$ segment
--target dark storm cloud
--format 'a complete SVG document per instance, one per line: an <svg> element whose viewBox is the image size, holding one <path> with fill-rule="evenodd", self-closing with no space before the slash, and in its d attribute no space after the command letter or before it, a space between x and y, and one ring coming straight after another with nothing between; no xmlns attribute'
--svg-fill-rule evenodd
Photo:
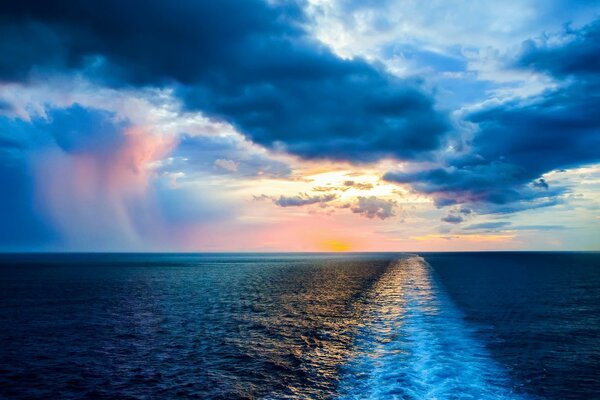
<svg viewBox="0 0 600 400"><path fill-rule="evenodd" d="M123 130L127 125L125 121L116 121L113 114L102 110L86 109L76 104L69 108L48 110L46 118L35 117L30 121L5 117L0 117L0 193L0 250L19 250L26 247L37 246L41 248L59 243L62 239L53 221L45 214L44 205L38 189L40 182L39 173L33 161L40 151L51 149L59 149L66 154L93 154L97 157L107 159L114 150L122 144Z"/></svg>
<svg viewBox="0 0 600 400"><path fill-rule="evenodd" d="M280 147L306 158L323 158L357 161L369 161L384 157L419 158L438 147L449 125L445 115L435 110L432 98L421 90L418 83L397 79L360 59L343 60L309 37L302 27L304 17L298 3L282 3L272 6L258 0L240 1L231 0L170 3L154 0L142 1L92 3L81 1L14 1L4 2L0 19L1 41L0 79L11 80L26 79L30 73L77 70L110 84L121 85L158 85L173 84L187 107L200 110L211 117L227 121L254 141L268 147Z"/></svg>
<svg viewBox="0 0 600 400"><path fill-rule="evenodd" d="M27 246L42 246L51 244L58 239L57 233L40 213L39 206L36 199L36 190L30 166L26 157L22 152L0 148L0 220L0 250L20 250Z"/></svg>
<svg viewBox="0 0 600 400"><path fill-rule="evenodd" d="M597 111L600 107L600 99L598 95L600 87L600 79L596 82L578 82L561 89L544 93L539 99L530 104L519 102L510 103L477 112L469 116L469 120L478 123L481 130L474 140L473 145L479 155L486 160L501 160L520 169L523 179L533 179L550 170L575 166L595 161L600 158L599 148L600 144L600 115Z"/></svg>
<svg viewBox="0 0 600 400"><path fill-rule="evenodd" d="M558 169L579 166L600 161L600 101L600 70L597 58L600 41L600 22L596 21L579 32L568 32L569 39L561 45L536 45L531 41L524 43L519 59L514 64L552 75L559 83L559 88L548 90L533 98L515 100L487 107L467 115L466 120L478 124L479 130L470 144L472 150L467 154L447 160L446 164L434 169L414 172L390 172L385 175L386 180L402 183L410 183L418 191L434 195L439 206L470 202L481 203L480 212L513 212L528 208L557 204L560 200L555 197L566 191L539 177L544 173Z"/></svg>
<svg viewBox="0 0 600 400"><path fill-rule="evenodd" d="M23 78L30 68L79 68L95 57L103 56L113 63L113 73L120 72L119 78L135 84L152 84L157 81L174 79L186 83L195 82L198 78L236 60L234 55L256 36L292 34L296 28L286 23L299 14L295 7L285 7L280 13L254 0L240 2L231 0L170 3L158 0L122 2L114 0L98 3L76 0L39 2L35 1L8 0L2 3L1 17L3 34L2 48L10 57L3 57L0 69L5 79Z"/></svg>
<svg viewBox="0 0 600 400"><path fill-rule="evenodd" d="M564 192L564 188L543 189L531 184L525 184L536 175L517 165L501 162L493 162L487 163L482 161L480 164L443 167L434 169L414 172L389 172L384 175L384 179L393 182L411 184L414 189L423 193L434 195L436 207L444 207L464 203L488 203L499 206L521 201L529 202L543 198L555 196ZM507 207L497 207L498 210L507 210Z"/></svg>
<svg viewBox="0 0 600 400"><path fill-rule="evenodd" d="M561 78L572 76L576 76L580 79L587 76L597 80L600 69L600 32L600 20L595 21L579 30L574 30L568 27L565 30L563 39L567 42L562 46L555 46L548 44L547 40L529 40L523 43L520 55L514 64L518 67L527 68L545 72L553 76Z"/></svg>

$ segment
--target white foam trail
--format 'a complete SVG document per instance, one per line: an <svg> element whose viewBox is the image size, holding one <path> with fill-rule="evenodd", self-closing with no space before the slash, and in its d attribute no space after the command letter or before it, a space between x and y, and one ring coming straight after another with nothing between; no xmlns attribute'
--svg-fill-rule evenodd
<svg viewBox="0 0 600 400"><path fill-rule="evenodd" d="M489 355L484 346L475 339L472 331L463 320L459 310L433 279L431 268L422 257L409 256L395 262L376 284L369 300L371 318L356 340L356 357L349 362L344 370L340 384L341 398L348 399L511 399L522 398L511 390L510 381L502 369Z"/></svg>

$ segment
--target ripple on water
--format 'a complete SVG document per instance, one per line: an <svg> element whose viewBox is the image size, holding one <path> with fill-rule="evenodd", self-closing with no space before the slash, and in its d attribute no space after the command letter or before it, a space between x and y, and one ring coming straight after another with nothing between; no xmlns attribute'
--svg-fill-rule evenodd
<svg viewBox="0 0 600 400"><path fill-rule="evenodd" d="M361 305L356 301L387 268L391 256L377 255L337 256L150 256L99 256L93 260L59 255L54 259L15 260L12 267L5 264L0 268L0 384L4 395L11 397L80 398L92 394L108 397L189 396L209 398L322 398L335 396L339 368L350 355L353 333L360 323Z"/></svg>

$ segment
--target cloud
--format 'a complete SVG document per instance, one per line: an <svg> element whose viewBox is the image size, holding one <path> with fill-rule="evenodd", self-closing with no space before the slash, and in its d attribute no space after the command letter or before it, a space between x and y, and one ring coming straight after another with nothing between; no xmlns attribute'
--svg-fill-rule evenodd
<svg viewBox="0 0 600 400"><path fill-rule="evenodd" d="M535 187L540 188L549 189L549 185L548 184L544 178L539 178L539 179L533 182L532 185Z"/></svg>
<svg viewBox="0 0 600 400"><path fill-rule="evenodd" d="M323 204L335 200L338 196L334 194L320 195L310 196L304 193L295 196L283 196L283 195L278 198L273 200L274 204L275 204L281 207L295 207L316 204L318 203Z"/></svg>
<svg viewBox="0 0 600 400"><path fill-rule="evenodd" d="M561 225L521 225L517 226L511 227L511 229L516 230L533 230L537 231L552 230L558 230L567 229L565 226Z"/></svg>
<svg viewBox="0 0 600 400"><path fill-rule="evenodd" d="M359 214L371 219L376 217L383 220L391 217L395 215L394 210L397 204L396 201L381 199L374 196L366 197L359 196L355 205L351 209L353 213Z"/></svg>
<svg viewBox="0 0 600 400"><path fill-rule="evenodd" d="M555 28L568 20L578 24L598 14L598 2L574 2L566 0L553 0L541 2L537 0L517 0L506 4L492 1L473 2L464 0L432 5L426 2L408 2L401 0L361 1L351 0L330 0L311 3L316 23L315 29L318 36L344 55L350 56L365 52L375 56L393 43L403 47L420 45L416 48L425 53L432 53L441 58L457 47L469 56L477 49L509 47L540 32ZM420 67L431 67L432 61L426 60Z"/></svg>
<svg viewBox="0 0 600 400"><path fill-rule="evenodd" d="M44 121L39 120L37 124L42 130L52 135L60 148L64 151L71 154L94 154L99 157L110 157L116 149L124 145L126 140L123 132L130 125L125 121L116 120L115 114L108 111L96 109L87 109L78 104L74 105L65 109L57 109L50 112L48 120Z"/></svg>
<svg viewBox="0 0 600 400"><path fill-rule="evenodd" d="M177 146L170 154L170 161L161 167L162 171L171 173L184 172L187 176L192 178L197 174L204 172L235 174L244 177L266 177L281 178L290 176L292 171L290 166L285 162L272 157L268 153L237 136L214 136L182 134L179 138Z"/></svg>
<svg viewBox="0 0 600 400"><path fill-rule="evenodd" d="M275 5L260 1L181 2L175 6L157 0L121 2L105 1L101 9L84 3L61 3L43 4L32 1L11 2L4 5L0 28L4 33L1 47L4 55L0 64L0 80L22 80L46 73L78 72L112 85L157 86L172 85L188 108L199 110L210 117L228 122L256 143L272 148L283 149L306 158L324 158L355 161L371 161L386 157L407 159L422 158L440 145L449 127L446 115L435 109L433 98L422 89L419 82L399 79L361 59L341 59L305 32L305 15L296 3L279 2Z"/></svg>
<svg viewBox="0 0 600 400"><path fill-rule="evenodd" d="M507 221L498 221L496 222L487 222L469 225L469 226L463 228L463 229L468 230L495 230L503 228L505 228L511 225L511 223Z"/></svg>
<svg viewBox="0 0 600 400"><path fill-rule="evenodd" d="M340 191L345 191L349 189L347 187L327 186L316 186L311 189L311 190L317 192L321 192Z"/></svg>
<svg viewBox="0 0 600 400"><path fill-rule="evenodd" d="M231 172L236 172L238 168L238 164L235 161L226 159L218 159L214 161L214 166L225 170Z"/></svg>
<svg viewBox="0 0 600 400"><path fill-rule="evenodd" d="M25 248L42 249L53 244L59 240L61 234L44 217L37 202L35 182L31 178L31 171L28 160L22 153L0 147L0 208L2 223L0 223L0 250L19 250Z"/></svg>
<svg viewBox="0 0 600 400"><path fill-rule="evenodd" d="M9 221L12 239L3 238L9 234L0 228L0 243L18 248L25 245L44 246L72 244L80 248L124 248L135 243L144 235L144 227L152 221L151 203L148 194L151 171L147 168L149 164L165 155L173 147L170 140L139 128L105 110L86 108L76 104L68 108L49 108L44 118L37 117L28 122L5 118L0 120L0 131L5 127L21 141L21 146L0 150L4 153L0 167L0 183L9 185L0 204L3 219Z"/></svg>
<svg viewBox="0 0 600 400"><path fill-rule="evenodd" d="M260 201L271 200L272 198L272 197L265 194L260 194L262 195L253 195L253 200L256 201Z"/></svg>
<svg viewBox="0 0 600 400"><path fill-rule="evenodd" d="M462 203L479 203L479 209L485 212L511 212L557 204L560 196L567 191L565 187L552 187L541 175L553 170L580 166L600 161L600 134L600 115L596 111L600 106L600 99L596 94L600 88L600 73L597 62L587 63L593 51L600 46L600 22L596 21L577 32L568 31L564 34L576 38L564 41L557 45L538 47L527 41L516 64L553 75L560 83L558 87L531 98L515 99L498 104L494 102L466 115L466 121L476 124L477 132L469 144L469 152L447 157L444 164L427 170L413 171L389 171L383 178L389 181L411 184L417 191L433 195L439 206Z"/></svg>
<svg viewBox="0 0 600 400"><path fill-rule="evenodd" d="M400 76L417 76L436 87L436 100L440 106L457 109L488 99L499 91L511 94L538 91L544 87L547 81L528 73L522 73L504 64L504 55L514 49L515 45L542 32L551 32L567 22L576 27L586 24L599 15L600 5L597 1L579 2L564 0L519 0L508 2L483 1L475 3L463 0L437 3L397 0L367 1L329 0L309 2L310 15L313 19L311 29L317 37L343 56L349 58L360 56L383 63L391 71Z"/></svg>
<svg viewBox="0 0 600 400"><path fill-rule="evenodd" d="M561 225L521 225L513 226L511 222L507 221L498 221L494 222L487 222L470 225L462 229L467 230L473 230L480 231L478 230L489 231L501 230L522 231L529 231L527 230L536 231L559 230L565 229L565 227Z"/></svg>
<svg viewBox="0 0 600 400"><path fill-rule="evenodd" d="M426 170L411 172L392 171L385 174L382 179L393 182L410 184L417 191L435 196L435 206L444 207L457 204L470 203L479 204L480 212L482 204L502 206L517 202L531 203L533 207L536 201L545 200L564 193L565 189L558 187L551 190L546 190L535 185L528 185L532 173L519 166L499 161L495 162L478 161L480 164L460 165L463 160L452 160L461 166L453 165ZM505 207L497 207L498 211L507 209Z"/></svg>
<svg viewBox="0 0 600 400"><path fill-rule="evenodd" d="M373 188L373 184L367 183L356 182L351 180L346 180L348 181L344 181L344 185L350 187L352 187L359 190L369 190Z"/></svg>
<svg viewBox="0 0 600 400"><path fill-rule="evenodd" d="M463 222L463 217L457 214L452 214L452 213L440 219L442 220L441 221L449 223L456 224Z"/></svg>
<svg viewBox="0 0 600 400"><path fill-rule="evenodd" d="M13 107L10 103L2 99L0 99L0 114L7 111L12 111Z"/></svg>
<svg viewBox="0 0 600 400"><path fill-rule="evenodd" d="M520 54L514 62L514 66L543 72L560 79L574 76L578 78L587 77L597 81L600 68L600 61L597 56L600 51L600 21L597 20L576 31L569 26L559 35L554 37L547 35L526 41L522 44ZM558 40L560 44L554 44Z"/></svg>

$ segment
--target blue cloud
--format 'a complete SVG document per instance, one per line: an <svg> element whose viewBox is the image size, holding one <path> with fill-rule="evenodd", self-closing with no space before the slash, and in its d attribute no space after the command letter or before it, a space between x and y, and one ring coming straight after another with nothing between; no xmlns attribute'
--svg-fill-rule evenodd
<svg viewBox="0 0 600 400"><path fill-rule="evenodd" d="M0 250L18 250L36 248L42 248L53 244L59 239L59 235L53 227L40 212L35 190L35 184L27 158L21 152L17 153L0 147L0 221Z"/></svg>
<svg viewBox="0 0 600 400"><path fill-rule="evenodd" d="M469 230L495 230L505 228L511 225L511 222L505 221L499 221L495 222L487 222L470 225L462 229Z"/></svg>
<svg viewBox="0 0 600 400"><path fill-rule="evenodd" d="M515 60L513 66L545 72L557 78L575 77L579 80L589 78L597 81L600 68L600 60L598 56L600 52L600 20L597 20L579 30L575 30L567 25L561 39L565 43L560 45L553 45L546 36L535 40L528 40L523 43L519 57Z"/></svg>
<svg viewBox="0 0 600 400"><path fill-rule="evenodd" d="M558 88L548 90L533 98L512 100L498 105L492 105L467 115L465 119L478 125L478 132L469 144L471 150L466 154L445 160L446 164L429 170L413 172L388 172L384 178L390 181L412 184L416 190L435 195L438 205L474 202L481 203L480 210L487 212L513 212L528 208L554 205L560 201L557 197L567 190L539 178L542 174L557 169L581 166L600 161L600 115L597 111L600 107L600 72L597 61L588 63L592 53L600 46L600 22L596 21L575 33L568 31L576 39L551 47L537 47L527 41L516 65L551 74L560 84Z"/></svg>
<svg viewBox="0 0 600 400"><path fill-rule="evenodd" d="M338 196L334 194L317 195L311 196L303 193L296 196L281 196L273 200L275 204L281 207L296 207L315 204L323 204L335 200Z"/></svg>
<svg viewBox="0 0 600 400"><path fill-rule="evenodd" d="M441 221L453 224L457 224L463 222L463 217L457 214L448 214L448 215L442 218L441 217Z"/></svg>
<svg viewBox="0 0 600 400"><path fill-rule="evenodd" d="M282 161L276 160L261 152L250 148L239 139L235 137L209 136L195 136L183 135L171 155L173 162L162 169L170 172L183 171L191 175L197 172L205 172L209 171L215 173L232 174L247 177L265 176L279 178L288 177L291 173L291 167ZM215 163L219 160L228 160L236 166L235 171L224 169L215 169Z"/></svg>
<svg viewBox="0 0 600 400"><path fill-rule="evenodd" d="M80 70L114 85L174 85L187 107L200 110L211 117L228 121L255 142L268 147L284 147L288 151L306 158L326 158L339 160L370 161L385 157L411 159L424 157L440 145L449 127L446 115L436 110L432 97L423 91L418 82L398 79L360 59L343 60L313 39L302 27L305 18L298 4L285 2L272 6L260 0L243 1L226 0L217 2L181 2L176 5L159 1L104 2L101 8L85 3L41 3L33 1L12 2L4 6L0 26L7 34L0 47L4 50L0 66L0 79L27 79L27 72Z"/></svg>
<svg viewBox="0 0 600 400"><path fill-rule="evenodd" d="M109 166L110 157L123 143L123 130L127 125L127 121L116 121L113 114L102 110L86 108L76 104L68 108L55 108L47 110L47 117L34 117L30 122L18 118L0 117L0 187L2 191L0 198L0 249L5 250L38 249L47 249L59 247L65 244L65 238L59 226L67 221L58 221L49 215L48 202L39 186L46 184L43 178L50 174L52 166L36 163L37 159L47 151L67 157L79 154L89 154L106 161L105 166ZM56 194L67 199L73 194L67 191L63 192L58 187ZM68 180L73 177L65 176L63 179L68 189ZM103 198L98 198L93 207L103 202Z"/></svg>
<svg viewBox="0 0 600 400"><path fill-rule="evenodd" d="M412 44L399 44L394 42L382 48L382 52L385 58L401 57L405 63L412 64L413 69L418 70L426 69L438 72L465 72L467 69L467 60L461 52L460 48L456 47L447 53L437 52L421 48Z"/></svg>
<svg viewBox="0 0 600 400"><path fill-rule="evenodd" d="M513 226L511 222L507 221L497 221L495 222L486 222L474 224L468 226L463 228L465 230L485 231L508 230L530 230L539 231L558 230L562 230L567 228L561 225L521 225Z"/></svg>
<svg viewBox="0 0 600 400"><path fill-rule="evenodd" d="M34 124L41 130L51 135L62 150L68 153L91 153L100 154L104 153L108 155L124 143L123 130L129 126L129 122L116 120L115 114L104 110L84 108L77 103L66 109L53 109L48 114L48 119L41 120L37 119Z"/></svg>

